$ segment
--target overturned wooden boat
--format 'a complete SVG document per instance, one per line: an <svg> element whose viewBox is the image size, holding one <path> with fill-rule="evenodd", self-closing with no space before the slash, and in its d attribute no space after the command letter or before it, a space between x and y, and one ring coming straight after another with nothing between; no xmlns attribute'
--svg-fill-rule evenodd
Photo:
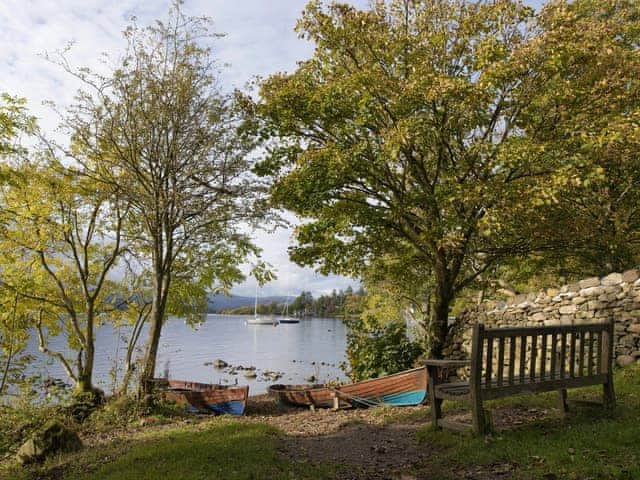
<svg viewBox="0 0 640 480"><path fill-rule="evenodd" d="M248 398L249 386L229 386L179 380L158 381L158 386L162 389L161 394L165 400L174 402L179 405L183 406L192 413L197 413L242 415L245 410Z"/></svg>
<svg viewBox="0 0 640 480"><path fill-rule="evenodd" d="M419 405L425 400L427 388L427 372L425 366L382 377L334 387L323 385L272 385L269 389L270 394L279 399L282 403L301 406L312 406L322 408L341 406L366 407L378 405L406 406Z"/></svg>

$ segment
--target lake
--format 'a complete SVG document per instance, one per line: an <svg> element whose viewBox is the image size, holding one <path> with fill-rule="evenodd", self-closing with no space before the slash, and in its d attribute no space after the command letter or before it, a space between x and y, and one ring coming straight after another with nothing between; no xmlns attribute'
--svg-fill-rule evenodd
<svg viewBox="0 0 640 480"><path fill-rule="evenodd" d="M320 382L331 380L347 380L339 365L345 360L346 328L341 320L324 318L302 319L299 324L282 324L275 327L268 325L247 325L245 321L249 316L208 314L204 323L195 328L187 326L182 319L172 318L164 325L159 350L156 373L161 376L166 369L169 373L169 378L191 380L200 382L230 384L250 384L250 395L264 393L271 383L309 383L306 379L313 375ZM95 384L106 391L112 391L113 382L111 373L119 358L118 367L122 368L122 360L126 347L126 331L114 329L108 325L99 328L96 337ZM49 376L66 380L66 375L57 362L37 352L37 346L33 340L28 349L34 353L38 359L30 370ZM255 379L246 378L244 370L237 370L235 376L229 368L221 370L205 364L217 359L221 359L233 366L255 367L258 375ZM262 373L266 371L284 372L282 378L276 381L265 378ZM64 349L65 339L58 336L49 343L52 349ZM147 332L142 332L139 343L144 347Z"/></svg>

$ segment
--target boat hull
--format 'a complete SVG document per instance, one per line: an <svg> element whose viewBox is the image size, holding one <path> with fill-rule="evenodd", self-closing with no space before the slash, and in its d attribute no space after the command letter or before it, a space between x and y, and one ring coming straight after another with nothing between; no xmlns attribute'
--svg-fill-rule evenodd
<svg viewBox="0 0 640 480"><path fill-rule="evenodd" d="M357 407L366 407L378 405L405 406L412 406L422 404L426 398L427 384L427 373L426 368L422 367L387 376L337 387L309 387L305 389L304 386L279 386L274 389L270 389L274 395L278 395L283 402L295 405L304 406L313 405L320 408L334 407L334 396L337 396L342 404Z"/></svg>
<svg viewBox="0 0 640 480"><path fill-rule="evenodd" d="M285 405L300 406L309 406L313 404L313 401L309 393L309 391L324 387L321 385L290 385L274 384L269 387L269 394Z"/></svg>
<svg viewBox="0 0 640 480"><path fill-rule="evenodd" d="M168 383L168 389L162 393L164 399L185 407L189 412L196 413L242 415L246 407L248 396L249 386L226 386L177 380L170 380Z"/></svg>
<svg viewBox="0 0 640 480"><path fill-rule="evenodd" d="M278 325L279 321L272 319L257 319L253 318L255 319L249 319L245 322L249 325L269 325L274 326Z"/></svg>

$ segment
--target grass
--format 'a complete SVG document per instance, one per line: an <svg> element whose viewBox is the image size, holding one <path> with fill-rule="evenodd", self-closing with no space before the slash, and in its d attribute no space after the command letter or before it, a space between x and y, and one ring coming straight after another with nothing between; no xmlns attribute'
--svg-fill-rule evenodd
<svg viewBox="0 0 640 480"><path fill-rule="evenodd" d="M557 410L557 395L553 393L512 398L487 403L488 408L522 408L549 411L537 420L481 439L430 429L427 409L376 409L371 411L381 429L389 423L424 421L425 426L418 431L417 440L430 455L411 471L398 472L436 480L465 478L482 479L507 478L516 480L537 479L555 480L640 479L640 365L615 372L619 407L611 414L598 407L574 406L571 414L565 417ZM109 441L74 454L47 460L43 465L23 469L6 464L0 468L0 479L25 480L63 479L78 480L140 480L161 478L200 479L329 479L334 477L339 465L316 466L303 462L286 459L278 454L277 447L280 431L269 425L224 417L218 417L204 422L175 424L122 432ZM600 389L570 390L570 398L599 399ZM107 411L101 421L114 416L119 422L124 415ZM456 410L460 405L445 403L445 410Z"/></svg>
<svg viewBox="0 0 640 480"><path fill-rule="evenodd" d="M492 474L508 472L511 479L640 479L640 368L635 367L619 371L616 375L618 406L615 412L608 414L600 407L577 405L567 417L562 417L556 410L535 423L505 431L483 438L469 438L443 431L436 431L427 426L418 433L418 440L433 447L438 452L418 467L418 472L435 479L454 479L470 473L478 476L470 478L493 478ZM488 402L487 407L554 408L557 403L557 395L547 394L525 397L514 397L497 402ZM600 391L593 389L569 390L570 398L597 399Z"/></svg>
<svg viewBox="0 0 640 480"><path fill-rule="evenodd" d="M312 479L331 478L330 469L316 468L299 462L289 462L279 457L275 448L278 434L277 430L265 424L244 422L226 418L217 418L210 422L186 427L171 427L139 434L125 441L119 440L74 454L48 460L44 465L27 469L12 467L0 473L0 478L16 480L55 479L61 478L72 480L139 480L165 478L178 478L186 480L217 479L223 480L276 478L281 479Z"/></svg>

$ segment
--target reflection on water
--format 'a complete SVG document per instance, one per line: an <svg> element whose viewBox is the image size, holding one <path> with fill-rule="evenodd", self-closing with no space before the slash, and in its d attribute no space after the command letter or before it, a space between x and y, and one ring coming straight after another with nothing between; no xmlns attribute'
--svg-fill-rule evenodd
<svg viewBox="0 0 640 480"><path fill-rule="evenodd" d="M260 375L254 379L245 378L242 370L233 375L227 370L219 370L205 365L219 358L232 365L255 366L259 374L263 371L279 371L285 374L277 383L305 383L307 378L314 374L320 381L346 379L338 364L345 360L346 328L340 319L306 319L297 324L283 324L276 327L265 325L246 325L246 316L209 314L204 323L195 329L186 325L181 319L170 319L163 328L157 364L157 374L161 375L168 368L170 378L192 380L201 382L250 384L250 394L264 393L271 382ZM110 372L116 364L121 368L126 346L125 339L127 331L104 326L97 332L95 374L96 384L107 391L112 390L113 382ZM33 341L28 349L39 358L32 370L64 380L67 376L57 362L53 362L37 352L37 345ZM65 339L58 337L51 340L51 348L64 349ZM146 340L146 331L139 337L142 345Z"/></svg>

